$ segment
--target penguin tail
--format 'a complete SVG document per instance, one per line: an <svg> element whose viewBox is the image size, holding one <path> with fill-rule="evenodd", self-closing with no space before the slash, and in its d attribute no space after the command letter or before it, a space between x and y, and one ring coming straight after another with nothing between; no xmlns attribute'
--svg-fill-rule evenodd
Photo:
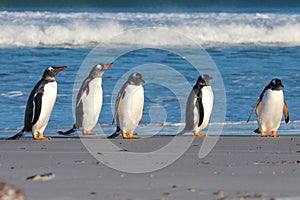
<svg viewBox="0 0 300 200"><path fill-rule="evenodd" d="M176 136L182 136L184 133L189 132L188 130L184 129L178 133L177 134Z"/></svg>
<svg viewBox="0 0 300 200"><path fill-rule="evenodd" d="M76 125L75 127L75 123L72 128L69 130L65 132L61 131L58 131L59 135L66 135L64 136L69 135L77 130Z"/></svg>
<svg viewBox="0 0 300 200"><path fill-rule="evenodd" d="M19 139L24 135L26 131L24 129L22 130L18 133L13 136L12 136L6 139L9 140L14 140Z"/></svg>
<svg viewBox="0 0 300 200"><path fill-rule="evenodd" d="M258 129L260 128L258 128L253 131L256 133L260 133L262 132Z"/></svg>
<svg viewBox="0 0 300 200"><path fill-rule="evenodd" d="M121 130L118 125L117 128L115 132L111 135L106 138L110 139L115 138L120 135Z"/></svg>

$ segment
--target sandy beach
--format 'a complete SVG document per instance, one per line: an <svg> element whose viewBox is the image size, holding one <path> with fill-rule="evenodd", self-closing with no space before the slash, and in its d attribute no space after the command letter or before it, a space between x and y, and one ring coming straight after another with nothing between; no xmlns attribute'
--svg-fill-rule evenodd
<svg viewBox="0 0 300 200"><path fill-rule="evenodd" d="M299 90L300 68L300 1L267 1L231 0L227 1L191 0L122 1L116 0L106 1L92 0L52 1L46 0L2 1L0 3L0 81L0 200L4 200L2 191L11 192L10 185L21 190L28 200L208 200L300 200L300 94ZM102 137L111 135L116 129L116 123L112 123L121 106L115 106L117 95L130 74L138 72L143 75L144 107L140 123L134 131L141 139L125 140L120 138L109 140ZM255 115L246 123L248 117L264 89L273 79L280 79L283 83L276 90L283 88L284 100L279 91L280 107L273 98L265 104L280 108L283 99L288 106L290 123L282 122L278 130L279 138L262 138L252 131L258 128ZM205 74L213 78L210 83L214 95L213 106L208 127L200 132L210 136L196 139L191 132L179 137L175 137L186 125L190 117L186 117L188 97L200 76ZM23 130L28 99L45 70L51 66L68 66L56 76L57 93L44 88L33 98L40 101L33 103L34 119L28 121L33 123L41 110L43 116L51 116L44 132L45 136L54 138L48 141L34 141L30 133L19 140L4 140ZM83 115L97 123L92 130L102 135L80 138L81 130L69 137L59 136L57 131L68 131L76 121L77 94L93 67L101 63L114 63L112 67L102 74L101 85L103 93L99 93L100 78L96 84L83 84L88 88L81 98L98 91L85 108L102 108L92 115ZM266 113L271 122L282 113L279 109L275 114ZM56 99L53 109L39 109L53 103L50 99ZM206 100L204 89L201 95L203 105L212 100ZM207 116L207 106L203 106L203 116ZM200 90L197 98L192 102L200 102ZM122 100L122 105L128 104Z"/></svg>
<svg viewBox="0 0 300 200"><path fill-rule="evenodd" d="M134 200L143 199L224 199L300 199L299 187L300 183L300 136L282 136L278 138L240 137L223 136L219 138L218 142L211 152L203 159L198 159L198 154L203 138L195 138L190 147L176 162L160 170L148 173L136 174L122 172L108 167L93 157L86 149L79 138L55 138L51 141L34 141L28 138L17 141L0 140L0 180L9 183L22 190L28 199L36 200L41 199L130 199ZM153 150L153 144L157 147L170 141L170 137L155 137L146 139L129 140L115 139L114 143L118 144L127 151L137 151L141 147L144 151ZM53 173L55 177L50 180L27 180L25 179L36 174L44 174ZM193 140L192 136L183 136L181 140Z"/></svg>

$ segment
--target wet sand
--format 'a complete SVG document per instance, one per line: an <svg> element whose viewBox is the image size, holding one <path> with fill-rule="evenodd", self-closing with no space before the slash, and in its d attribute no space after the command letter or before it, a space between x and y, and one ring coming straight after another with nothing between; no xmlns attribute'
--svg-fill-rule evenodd
<svg viewBox="0 0 300 200"><path fill-rule="evenodd" d="M36 200L61 199L67 200L76 199L129 199L133 200L184 199L300 199L300 136L282 136L278 138L263 138L251 136L247 137L236 137L226 136L220 137L212 151L203 159L198 159L198 154L203 138L195 138L191 136L182 136L183 141L193 141L187 151L173 164L157 171L139 174L135 174L118 171L110 168L93 157L86 149L79 138L55 138L51 141L35 141L28 139L13 141L0 140L0 180L9 183L22 190L28 199ZM173 137L154 137L134 140L115 139L113 142L126 152L143 150L143 152L151 151L168 143ZM53 173L49 180L27 180L25 179L36 174L44 174ZM97 152L102 156L106 153ZM159 165L164 163L155 163Z"/></svg>

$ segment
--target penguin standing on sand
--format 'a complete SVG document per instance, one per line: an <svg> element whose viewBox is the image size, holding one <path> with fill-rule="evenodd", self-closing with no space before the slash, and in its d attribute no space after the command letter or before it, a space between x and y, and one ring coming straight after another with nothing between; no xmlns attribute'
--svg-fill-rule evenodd
<svg viewBox="0 0 300 200"><path fill-rule="evenodd" d="M18 139L23 136L27 132L31 132L34 140L47 140L52 138L44 137L43 133L47 125L53 108L56 100L57 94L57 83L55 77L59 71L65 70L67 68L66 66L56 67L51 66L45 70L42 79L36 84L29 97L27 103L25 112L24 127L19 133L7 139Z"/></svg>
<svg viewBox="0 0 300 200"><path fill-rule="evenodd" d="M117 125L116 132L107 138L114 138L118 136L122 132L123 139L135 139L139 137L132 135L135 129L141 120L142 118L144 103L144 90L142 85L145 81L142 79L142 75L139 73L132 73L122 87L118 94L117 99L115 105L115 113L113 123L116 119Z"/></svg>
<svg viewBox="0 0 300 200"><path fill-rule="evenodd" d="M284 99L284 95L282 90L284 87L280 79L273 79L264 89L260 96L251 113L247 121L247 123L250 119L254 110L256 110L257 117L259 127L253 132L261 133L261 137L265 137L267 136L265 132L271 132L271 137L277 137L277 131L280 125L282 117L282 112L285 117L285 122L288 123L289 121L289 114L288 107Z"/></svg>
<svg viewBox="0 0 300 200"><path fill-rule="evenodd" d="M76 122L73 126L73 128L65 132L59 131L59 134L64 135L69 135L77 130L82 130L83 135L95 135L96 133L91 132L98 120L102 107L103 96L102 83L102 79L103 75L107 69L113 66L113 62L108 64L98 64L93 67L88 76L83 82L77 96L75 108L76 114Z"/></svg>
<svg viewBox="0 0 300 200"><path fill-rule="evenodd" d="M179 136L184 134L184 133L193 131L193 132L195 136L206 136L206 134L201 134L200 131L207 127L209 121L213 106L214 97L212 89L210 85L210 80L214 79L205 73L203 76L199 76L197 82L191 91L188 98L186 106L186 123L185 127L181 132L177 134Z"/></svg>

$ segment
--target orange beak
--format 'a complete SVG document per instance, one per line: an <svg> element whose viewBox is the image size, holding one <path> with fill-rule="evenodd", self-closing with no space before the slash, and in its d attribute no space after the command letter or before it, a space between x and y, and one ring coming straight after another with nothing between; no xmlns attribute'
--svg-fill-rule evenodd
<svg viewBox="0 0 300 200"><path fill-rule="evenodd" d="M140 79L140 83L144 83L146 82L142 79Z"/></svg>
<svg viewBox="0 0 300 200"><path fill-rule="evenodd" d="M114 64L113 63L109 63L109 64L104 65L104 69L107 69L113 66Z"/></svg>
<svg viewBox="0 0 300 200"><path fill-rule="evenodd" d="M66 66L63 66L59 67L52 67L56 70L54 71L61 71L66 69L68 67Z"/></svg>

